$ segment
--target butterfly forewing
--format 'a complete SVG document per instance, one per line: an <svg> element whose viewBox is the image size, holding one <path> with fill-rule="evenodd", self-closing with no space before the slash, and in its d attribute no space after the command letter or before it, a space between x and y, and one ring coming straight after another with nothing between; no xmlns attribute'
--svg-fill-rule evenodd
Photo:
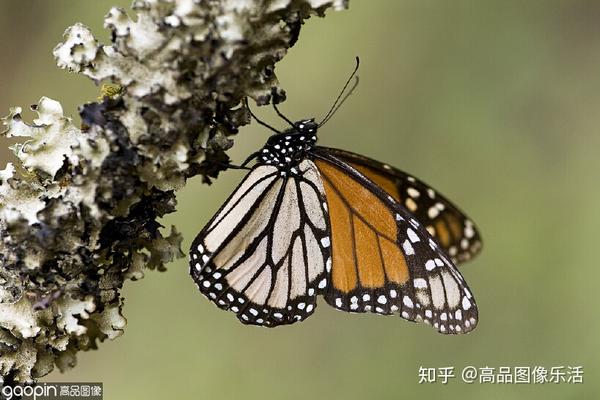
<svg viewBox="0 0 600 400"><path fill-rule="evenodd" d="M424 226L419 222L392 196L351 165L323 150L317 149L315 153L317 166L323 180L327 201L329 205L332 242L332 260L331 283L325 295L326 302L340 310L352 312L373 312L381 314L399 313L404 319L429 323L442 333L463 333L472 330L477 323L477 309L473 298L464 280L447 254L431 236Z"/></svg>
<svg viewBox="0 0 600 400"><path fill-rule="evenodd" d="M283 174L274 166L256 165L216 215L195 239L191 249L191 273L201 292L221 308L231 310L244 323L268 326L276 326L302 320L311 315L316 306L316 294L322 292L327 285L327 268L331 266L329 228L324 191L316 166L310 161L304 160L292 174Z"/></svg>
<svg viewBox="0 0 600 400"><path fill-rule="evenodd" d="M462 211L434 189L423 182L404 172L375 160L353 153L337 149L320 147L321 151L330 154L352 166L366 176L413 214L416 220L423 224L440 245L450 256L454 262L462 262L470 260L480 252L482 245L481 237L475 225Z"/></svg>

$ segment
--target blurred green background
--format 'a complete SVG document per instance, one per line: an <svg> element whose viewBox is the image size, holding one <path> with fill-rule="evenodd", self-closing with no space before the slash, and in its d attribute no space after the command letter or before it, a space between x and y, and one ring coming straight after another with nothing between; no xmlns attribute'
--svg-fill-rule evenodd
<svg viewBox="0 0 600 400"><path fill-rule="evenodd" d="M55 372L45 379L52 381L104 381L105 399L363 399L439 398L450 399L600 399L597 286L600 264L596 253L600 215L600 76L600 1L355 1L346 12L330 12L326 19L311 18L304 26L299 41L276 70L289 98L281 108L293 119L324 115L353 66L355 54L361 56L361 83L357 91L319 135L322 144L359 152L413 173L449 196L476 221L484 237L484 253L462 269L478 301L481 322L473 334L454 337L439 335L428 327L405 322L399 318L342 314L321 302L317 314L302 324L272 330L243 326L229 313L222 312L200 295L188 275L187 259L172 263L165 273L149 272L141 282L129 282L124 291L128 324L123 337L100 345L100 350L79 355L78 367L65 374ZM97 98L99 89L86 79L55 68L51 51L66 27L78 20L92 27L100 41L108 42L108 35L102 28L102 17L111 5L130 6L124 0L70 1L2 0L0 14L0 109L5 116L10 105L28 106L44 95L60 100L68 113L77 119L76 105ZM585 384L536 385L464 384L457 377L448 384L418 384L418 368L455 366L457 375L467 365L479 367L584 365ZM242 177L240 171L228 171L211 187L194 178L178 195L178 211L164 220L165 225L175 224L185 237L184 250ZM263 144L269 133L254 124L243 129L230 156L238 163ZM266 107L257 112L272 124L282 125ZM2 164L10 156L2 148Z"/></svg>

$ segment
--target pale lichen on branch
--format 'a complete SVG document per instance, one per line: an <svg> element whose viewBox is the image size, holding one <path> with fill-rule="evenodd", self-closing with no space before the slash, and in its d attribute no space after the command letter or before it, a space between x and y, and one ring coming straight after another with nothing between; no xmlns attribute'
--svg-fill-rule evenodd
<svg viewBox="0 0 600 400"><path fill-rule="evenodd" d="M229 161L226 154L239 127L249 123L249 114L240 101L251 96L259 105L285 99L273 68L297 39L302 22L311 15L323 16L326 8L345 9L346 0L237 0L215 1L174 0L137 0L132 7L136 15L133 20L121 9L113 8L105 18L105 26L112 32L112 44L100 46L89 29L79 23L67 29L63 42L53 50L58 66L87 76L97 83L109 81L123 88L99 102L85 104L79 109L83 126L75 126L57 101L44 97L33 107L38 117L28 124L21 118L21 109L16 107L2 120L4 136L23 139L12 147L19 161L0 171L0 374L4 383L32 381L50 372L56 365L62 370L74 365L77 351L96 348L98 341L121 336L125 325L121 292L124 281L142 279L145 269L165 269L165 264L181 255L181 237L173 226L168 237L161 234L158 218L176 210L175 192L192 176L201 175L206 181L217 176Z"/></svg>

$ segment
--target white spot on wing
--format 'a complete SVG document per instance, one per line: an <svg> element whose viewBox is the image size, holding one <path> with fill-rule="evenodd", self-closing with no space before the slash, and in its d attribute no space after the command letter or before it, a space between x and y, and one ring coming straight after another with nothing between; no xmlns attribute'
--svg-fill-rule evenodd
<svg viewBox="0 0 600 400"><path fill-rule="evenodd" d="M404 252L407 255L414 255L415 253L414 249L409 241L410 240L405 240L402 245Z"/></svg>
<svg viewBox="0 0 600 400"><path fill-rule="evenodd" d="M436 264L433 259L432 261L431 259L425 263L425 267L427 271L431 271L436 268Z"/></svg>
<svg viewBox="0 0 600 400"><path fill-rule="evenodd" d="M462 306L465 311L470 309L471 307L471 303L467 297L465 296L463 296L462 302Z"/></svg>
<svg viewBox="0 0 600 400"><path fill-rule="evenodd" d="M420 196L420 192L416 189L412 187L409 187L406 189L407 193L410 197L417 198Z"/></svg>
<svg viewBox="0 0 600 400"><path fill-rule="evenodd" d="M408 238L409 238L411 242L415 243L420 241L419 237L418 236L413 230L412 228L408 228L407 231Z"/></svg>
<svg viewBox="0 0 600 400"><path fill-rule="evenodd" d="M417 209L418 208L416 203L415 202L412 198L408 197L405 201L405 204L408 209L412 212L415 212Z"/></svg>
<svg viewBox="0 0 600 400"><path fill-rule="evenodd" d="M427 288L427 282L422 278L418 278L414 279L414 287L418 289L422 289Z"/></svg>
<svg viewBox="0 0 600 400"><path fill-rule="evenodd" d="M434 219L435 218L439 215L439 210L435 207L433 206L428 209L428 216L430 219Z"/></svg>

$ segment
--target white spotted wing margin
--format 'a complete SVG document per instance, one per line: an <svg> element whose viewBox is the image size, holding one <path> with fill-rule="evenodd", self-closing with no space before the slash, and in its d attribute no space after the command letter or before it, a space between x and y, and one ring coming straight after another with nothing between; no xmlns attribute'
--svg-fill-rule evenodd
<svg viewBox="0 0 600 400"><path fill-rule="evenodd" d="M470 332L476 327L478 320L478 311L475 301L467 284L448 254L410 212L365 176L350 165L326 151L322 151L318 148L311 154L335 166L379 197L394 214L398 230L396 244L404 256L409 274L408 280L403 284L397 284L386 277L384 286L376 288L358 287L349 293L343 293L331 286L325 296L326 301L335 308L349 312L372 312L385 315L398 313L404 319L416 322L423 322L433 326L438 332L446 334L457 334Z"/></svg>
<svg viewBox="0 0 600 400"><path fill-rule="evenodd" d="M220 308L234 312L242 323L271 327L297 322L308 318L315 310L317 294L323 293L327 283L327 270L330 266L330 231L323 186L317 169L312 161L305 160L291 173L287 174L273 166L255 165L242 182L194 241L190 250L190 272L200 291Z"/></svg>

